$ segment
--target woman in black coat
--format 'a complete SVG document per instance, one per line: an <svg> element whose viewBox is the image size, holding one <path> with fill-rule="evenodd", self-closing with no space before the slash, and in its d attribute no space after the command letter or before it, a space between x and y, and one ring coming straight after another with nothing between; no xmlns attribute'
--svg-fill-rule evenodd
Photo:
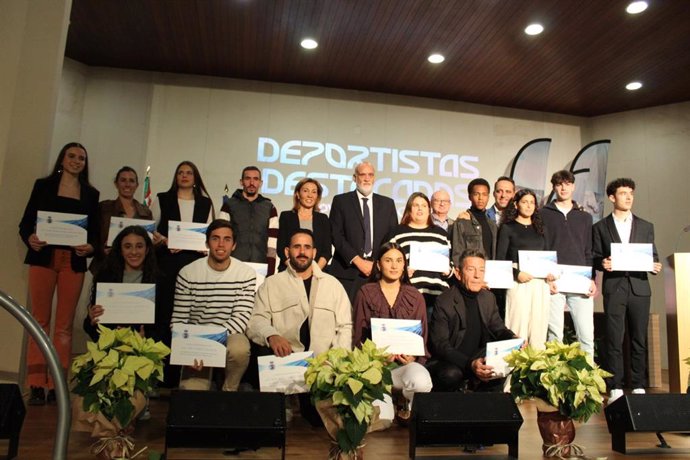
<svg viewBox="0 0 690 460"><path fill-rule="evenodd" d="M323 191L321 184L313 178L304 178L297 183L293 199L293 209L281 213L279 219L279 229L277 251L281 262L279 268L282 272L286 267L286 260L285 249L288 245L292 233L296 230L302 228L311 230L314 236L314 244L317 251L315 260L321 269L325 267L332 255L331 242L331 232L330 221L326 215L317 211Z"/></svg>
<svg viewBox="0 0 690 460"><path fill-rule="evenodd" d="M73 320L80 295L87 266L86 259L93 253L98 241L98 210L99 192L90 185L88 178L88 155L84 146L75 142L64 145L60 152L50 175L36 181L19 226L19 233L28 249L25 261L29 266L29 289L32 314L45 332L49 335L53 297L57 289L57 301L53 342L62 366L66 373L71 354ZM87 243L75 246L64 246L52 245L40 240L36 233L38 210L73 214L86 215L87 219L79 223L87 231ZM46 403L46 388L48 391L48 401L53 402L55 398L53 381L47 370L45 360L36 343L30 338L27 355L27 380L32 392L28 403L32 405L41 405Z"/></svg>

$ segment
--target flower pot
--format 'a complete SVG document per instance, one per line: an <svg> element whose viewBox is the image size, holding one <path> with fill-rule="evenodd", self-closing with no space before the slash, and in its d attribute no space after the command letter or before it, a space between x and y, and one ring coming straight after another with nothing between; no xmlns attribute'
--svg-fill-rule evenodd
<svg viewBox="0 0 690 460"><path fill-rule="evenodd" d="M537 423L543 442L542 449L545 457L569 457L571 454L571 450L580 450L572 444L575 438L575 427L573 420L561 414L557 411L544 412L538 410L537 417Z"/></svg>

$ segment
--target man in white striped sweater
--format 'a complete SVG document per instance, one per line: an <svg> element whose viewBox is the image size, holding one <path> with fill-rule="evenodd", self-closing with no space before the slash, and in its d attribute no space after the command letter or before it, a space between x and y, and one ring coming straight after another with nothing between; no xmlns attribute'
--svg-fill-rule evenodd
<svg viewBox="0 0 690 460"><path fill-rule="evenodd" d="M177 277L173 313L171 323L220 325L228 329L227 348L227 358L223 391L236 391L249 362L250 354L250 345L245 331L253 310L256 281L256 274L252 267L230 256L235 248L235 225L223 219L217 219L210 224L206 233L206 243L209 250L208 257L196 260L182 268ZM196 366L184 366L180 383L180 389L206 390L210 388L210 369L204 368L203 361L195 361Z"/></svg>

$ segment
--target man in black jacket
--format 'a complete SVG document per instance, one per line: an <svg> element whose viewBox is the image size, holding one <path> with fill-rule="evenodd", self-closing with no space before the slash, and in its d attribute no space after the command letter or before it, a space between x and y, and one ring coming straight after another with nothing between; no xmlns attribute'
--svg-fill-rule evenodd
<svg viewBox="0 0 690 460"><path fill-rule="evenodd" d="M613 181L607 185L606 192L615 209L612 213L595 224L593 228L593 246L594 268L603 271L602 291L604 299L604 310L606 318L606 331L607 369L613 373L610 384L609 404L623 395L623 382L624 376L622 347L627 317L631 348L631 383L635 394L645 393L645 384L647 345L647 334L650 305L651 290L648 279L648 273L643 271L613 271L611 260L611 243L652 243L654 263L651 273L656 274L662 269L654 242L654 225L632 214L631 210L634 199L635 182L631 179L621 178Z"/></svg>
<svg viewBox="0 0 690 460"><path fill-rule="evenodd" d="M592 267L592 216L581 209L572 199L575 188L575 175L565 169L552 174L551 182L556 197L555 201L547 204L541 209L541 215L544 225L547 230L547 246L557 251L558 264ZM548 330L548 340L563 340L564 318L564 307L567 303L575 328L575 332L583 350L593 356L594 348L593 299L597 291L593 275L588 294L562 293L557 291L554 284L551 285L551 300Z"/></svg>
<svg viewBox="0 0 690 460"><path fill-rule="evenodd" d="M429 328L429 346L433 359L429 366L435 391L458 391L466 379L473 389L482 391L501 391L505 379L494 379L493 368L485 364L486 346L488 342L516 338L515 334L505 326L499 315L494 295L484 288L485 255L478 249L468 249L462 253L460 263L454 272L458 282L438 297L433 312Z"/></svg>

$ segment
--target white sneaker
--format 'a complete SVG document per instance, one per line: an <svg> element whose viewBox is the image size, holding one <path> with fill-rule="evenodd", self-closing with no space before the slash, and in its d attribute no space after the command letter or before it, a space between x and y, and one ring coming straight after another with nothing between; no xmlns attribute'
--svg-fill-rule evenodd
<svg viewBox="0 0 690 460"><path fill-rule="evenodd" d="M646 394L646 392L644 388L636 388L632 390L632 394Z"/></svg>
<svg viewBox="0 0 690 460"><path fill-rule="evenodd" d="M610 391L609 398L607 404L611 404L612 403L616 400L624 395L624 393L622 389L613 389Z"/></svg>

